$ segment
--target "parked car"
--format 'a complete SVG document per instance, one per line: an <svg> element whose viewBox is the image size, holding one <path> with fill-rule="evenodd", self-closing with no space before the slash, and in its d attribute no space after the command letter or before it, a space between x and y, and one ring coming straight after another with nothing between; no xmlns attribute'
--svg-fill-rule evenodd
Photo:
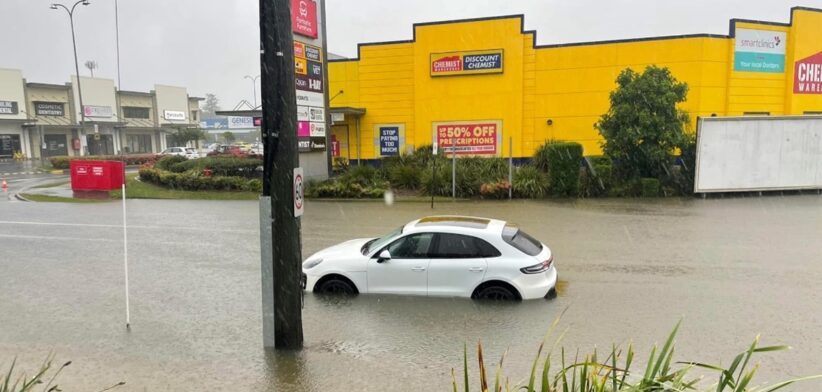
<svg viewBox="0 0 822 392"><path fill-rule="evenodd" d="M432 216L413 221L379 238L367 238L351 240L320 251L307 258L302 265L306 290L321 293L335 293L348 294L371 293L458 297L477 299L510 300L549 298L554 296L557 277L551 250L544 244L530 236L516 226L500 220L458 216Z"/></svg>
<svg viewBox="0 0 822 392"><path fill-rule="evenodd" d="M220 145L212 151L208 152L206 155L210 157L215 156L228 156L243 157L247 155L239 146L230 145Z"/></svg>
<svg viewBox="0 0 822 392"><path fill-rule="evenodd" d="M171 147L162 151L159 155L163 156L174 155L179 156L183 156L189 159L199 158L199 154L197 153L196 149L188 147Z"/></svg>

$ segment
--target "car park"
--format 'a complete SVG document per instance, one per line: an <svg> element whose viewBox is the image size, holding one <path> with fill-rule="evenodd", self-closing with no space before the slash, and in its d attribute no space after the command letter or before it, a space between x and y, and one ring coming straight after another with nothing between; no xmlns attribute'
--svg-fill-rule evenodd
<svg viewBox="0 0 822 392"><path fill-rule="evenodd" d="M457 216L432 216L413 221L381 237L350 240L315 253L305 260L303 266L306 291L348 294L371 293L431 296L497 300L516 300L554 297L557 275L551 250L546 245L530 236L516 226L497 219Z"/></svg>

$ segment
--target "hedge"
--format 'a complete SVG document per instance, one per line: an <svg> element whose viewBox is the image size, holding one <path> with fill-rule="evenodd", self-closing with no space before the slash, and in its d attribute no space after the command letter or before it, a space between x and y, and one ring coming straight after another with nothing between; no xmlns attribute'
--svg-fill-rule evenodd
<svg viewBox="0 0 822 392"><path fill-rule="evenodd" d="M557 142L550 143L539 150L543 150L548 164L549 182L552 195L561 197L578 196L578 191L580 167L583 151L583 147L579 143L571 142Z"/></svg>
<svg viewBox="0 0 822 392"><path fill-rule="evenodd" d="M180 173L176 173L155 168L142 168L139 170L140 180L144 182L162 186L172 189L193 191L204 190L227 191L241 191L262 192L262 181L258 179L247 179L239 177L216 176L210 177L203 176L192 172Z"/></svg>
<svg viewBox="0 0 822 392"><path fill-rule="evenodd" d="M211 169L213 176L232 176L248 178L257 178L262 176L262 169L263 161L259 159L249 158L227 157L209 157L189 160L188 159L169 165L167 169L172 172L179 173L192 171L197 173L201 173L206 169Z"/></svg>
<svg viewBox="0 0 822 392"><path fill-rule="evenodd" d="M54 169L69 169L71 160L110 160L119 161L124 160L127 166L151 164L157 161L157 155L153 154L130 154L128 155L84 156L75 157L65 156L55 156L49 158L51 165Z"/></svg>

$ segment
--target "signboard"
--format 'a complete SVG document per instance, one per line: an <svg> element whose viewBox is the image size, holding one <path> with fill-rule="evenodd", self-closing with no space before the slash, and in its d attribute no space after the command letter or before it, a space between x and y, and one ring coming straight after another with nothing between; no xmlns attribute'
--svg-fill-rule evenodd
<svg viewBox="0 0 822 392"><path fill-rule="evenodd" d="M318 107L324 108L324 94L315 92L309 92L300 90L296 90L296 101L297 105L309 106Z"/></svg>
<svg viewBox="0 0 822 392"><path fill-rule="evenodd" d="M218 117L220 118L204 118L200 123L201 128L212 129L228 129L228 118Z"/></svg>
<svg viewBox="0 0 822 392"><path fill-rule="evenodd" d="M503 73L503 49L495 49L493 50L462 52L432 53L430 56L430 76L470 75L473 74L480 74Z"/></svg>
<svg viewBox="0 0 822 392"><path fill-rule="evenodd" d="M304 192L303 181L304 173L302 168L298 167L294 168L293 177L293 188L294 210L294 216L297 217L302 216L304 211Z"/></svg>
<svg viewBox="0 0 822 392"><path fill-rule="evenodd" d="M380 155L383 156L398 156L400 147L400 128L397 126L378 126L379 145Z"/></svg>
<svg viewBox="0 0 822 392"><path fill-rule="evenodd" d="M345 121L345 117L344 113L331 113L331 120L336 123Z"/></svg>
<svg viewBox="0 0 822 392"><path fill-rule="evenodd" d="M323 62L323 38L319 33L320 23L319 19L323 13L319 8L323 3L315 0L291 0L292 28L294 35L295 78L296 102L298 106L297 115L298 147L301 152L316 151L326 150L327 143L325 71Z"/></svg>
<svg viewBox="0 0 822 392"><path fill-rule="evenodd" d="M84 117L103 118L110 118L113 114L112 108L109 106L102 106L84 105Z"/></svg>
<svg viewBox="0 0 822 392"><path fill-rule="evenodd" d="M787 35L785 32L766 30L760 30L737 28L735 34L734 70L740 72L784 73L785 65L785 51Z"/></svg>
<svg viewBox="0 0 822 392"><path fill-rule="evenodd" d="M256 127L261 127L262 125L262 117L253 117L253 125Z"/></svg>
<svg viewBox="0 0 822 392"><path fill-rule="evenodd" d="M318 79L311 77L297 75L295 83L297 89L305 91L323 92L322 79Z"/></svg>
<svg viewBox="0 0 822 392"><path fill-rule="evenodd" d="M174 121L184 121L186 120L186 116L185 112L181 111L175 111L165 110L164 113L163 118L167 120Z"/></svg>
<svg viewBox="0 0 822 392"><path fill-rule="evenodd" d="M793 92L797 94L822 94L822 51L809 57L796 61L794 71L794 85Z"/></svg>
<svg viewBox="0 0 822 392"><path fill-rule="evenodd" d="M14 101L4 101L0 100L0 114L7 115L16 115L19 111L18 107L18 103Z"/></svg>
<svg viewBox="0 0 822 392"><path fill-rule="evenodd" d="M453 152L459 155L496 155L499 142L501 135L501 121L495 120L488 121L442 122L433 124L434 137L435 143L433 147L435 155L438 149L442 148L444 152L449 154Z"/></svg>
<svg viewBox="0 0 822 392"><path fill-rule="evenodd" d="M292 25L292 29L295 34L297 34L313 38L318 38L317 5L314 0L291 0Z"/></svg>
<svg viewBox="0 0 822 392"><path fill-rule="evenodd" d="M337 140L336 135L331 134L331 138L332 156L335 157L339 157L341 154L341 149L340 142Z"/></svg>
<svg viewBox="0 0 822 392"><path fill-rule="evenodd" d="M66 104L59 102L34 102L35 115L42 116L61 116L61 117L65 115L64 106Z"/></svg>
<svg viewBox="0 0 822 392"><path fill-rule="evenodd" d="M254 128L253 117L227 116L228 129L245 129Z"/></svg>

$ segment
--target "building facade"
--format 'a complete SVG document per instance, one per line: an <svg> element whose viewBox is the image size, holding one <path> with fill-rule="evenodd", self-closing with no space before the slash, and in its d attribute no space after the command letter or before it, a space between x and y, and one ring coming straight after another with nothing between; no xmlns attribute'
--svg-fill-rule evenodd
<svg viewBox="0 0 822 392"><path fill-rule="evenodd" d="M523 30L523 15L414 24L412 40L359 44L357 58L330 60L329 69L332 121L331 143L334 155L354 160L369 160L409 152L422 145L453 145L460 154L508 156L510 139L514 157L528 157L548 139L581 142L586 155L601 154L601 138L593 124L609 109L609 93L615 88L617 75L627 67L640 71L650 64L669 68L676 78L689 84L688 100L680 106L691 115L690 131L695 129L698 116L777 115L800 115L822 113L822 10L798 7L791 9L788 23L731 19L729 35L704 34L553 45L536 45L536 32Z"/></svg>
<svg viewBox="0 0 822 392"><path fill-rule="evenodd" d="M157 153L173 144L169 136L186 128L199 128L200 113L199 102L203 99L189 96L185 88L159 85L149 92L118 91L112 79L81 77L78 84L77 77L71 76L71 82L63 85L26 82L20 70L0 69L0 159L12 158L37 159L55 156L110 155L114 154ZM79 86L81 90L83 103L81 108Z"/></svg>

